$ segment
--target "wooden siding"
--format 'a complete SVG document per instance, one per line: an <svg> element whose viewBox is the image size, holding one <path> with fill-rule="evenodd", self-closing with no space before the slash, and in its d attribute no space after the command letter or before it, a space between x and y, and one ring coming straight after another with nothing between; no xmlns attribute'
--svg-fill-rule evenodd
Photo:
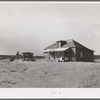
<svg viewBox="0 0 100 100"><path fill-rule="evenodd" d="M77 47L76 52L76 61L82 61L89 62L93 62L93 51L91 51L85 48L79 47Z"/></svg>
<svg viewBox="0 0 100 100"><path fill-rule="evenodd" d="M94 54L94 51L89 49L86 47L77 42L72 39L71 40L67 40L67 41L63 43L63 42L61 41L59 41L47 47L46 49L54 49L59 48L59 42L60 42L64 44L61 44L61 48L68 48L70 49L63 51L61 51L57 52L59 51L51 52L50 53L50 58L49 56L50 60L52 58L57 59L55 58L60 58L61 56L65 58L65 57L68 58L66 57L70 58L70 61L81 61L90 62L94 61L94 56L93 58Z"/></svg>

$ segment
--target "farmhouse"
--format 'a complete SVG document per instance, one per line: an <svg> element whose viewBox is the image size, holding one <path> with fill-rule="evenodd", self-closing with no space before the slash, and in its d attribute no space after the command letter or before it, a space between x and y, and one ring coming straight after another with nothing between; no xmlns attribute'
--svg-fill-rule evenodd
<svg viewBox="0 0 100 100"><path fill-rule="evenodd" d="M93 55L94 51L90 49L88 49L88 48L84 46L72 39L68 40L65 40L67 41L63 40L57 41L53 44L44 49L43 53L45 57L46 60L57 61L62 61L60 60L65 61L82 61L89 62L93 62L94 60L93 56L95 55Z"/></svg>

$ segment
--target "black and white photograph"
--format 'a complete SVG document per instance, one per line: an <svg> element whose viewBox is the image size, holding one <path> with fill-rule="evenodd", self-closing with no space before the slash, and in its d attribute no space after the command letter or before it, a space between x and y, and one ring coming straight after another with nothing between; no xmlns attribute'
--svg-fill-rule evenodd
<svg viewBox="0 0 100 100"><path fill-rule="evenodd" d="M100 3L92 3L70 2L72 3L66 2L64 3L62 2L9 2L0 2L0 88L100 88ZM54 90L52 93L56 93ZM58 93L61 94L61 92Z"/></svg>

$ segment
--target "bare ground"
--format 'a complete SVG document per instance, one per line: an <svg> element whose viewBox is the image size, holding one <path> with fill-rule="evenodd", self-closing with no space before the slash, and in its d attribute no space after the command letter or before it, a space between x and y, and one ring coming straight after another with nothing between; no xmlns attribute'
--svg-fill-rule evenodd
<svg viewBox="0 0 100 100"><path fill-rule="evenodd" d="M0 63L0 88L99 88L100 86L100 63L78 62L42 62L35 62L19 61L21 60L17 61L10 62L6 60L6 61L1 60Z"/></svg>

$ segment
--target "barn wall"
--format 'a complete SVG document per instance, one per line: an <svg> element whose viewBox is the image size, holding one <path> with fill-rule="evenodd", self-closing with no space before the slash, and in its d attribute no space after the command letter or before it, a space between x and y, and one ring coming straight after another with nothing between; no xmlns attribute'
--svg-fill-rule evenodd
<svg viewBox="0 0 100 100"><path fill-rule="evenodd" d="M72 61L76 61L76 49L77 48L73 47L71 48L70 49L70 56Z"/></svg>
<svg viewBox="0 0 100 100"><path fill-rule="evenodd" d="M76 52L76 61L81 61L92 62L93 60L93 51L87 49L82 47L77 47Z"/></svg>
<svg viewBox="0 0 100 100"><path fill-rule="evenodd" d="M56 60L56 58L60 58L62 56L63 57L67 57L65 58L69 57L71 61L80 61L91 62L95 61L94 60L93 56L94 58L94 53L93 55L94 52L86 48L82 47L76 47L78 48L73 47L64 52L56 52L44 53L45 59L48 60Z"/></svg>

